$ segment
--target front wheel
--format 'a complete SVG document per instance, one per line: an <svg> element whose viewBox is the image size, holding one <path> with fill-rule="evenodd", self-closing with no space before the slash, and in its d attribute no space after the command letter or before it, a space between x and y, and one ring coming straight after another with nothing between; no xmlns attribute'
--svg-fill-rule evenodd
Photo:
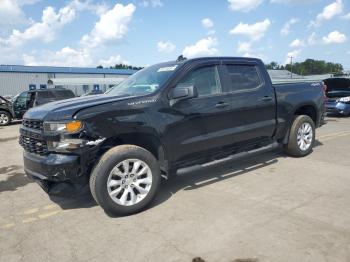
<svg viewBox="0 0 350 262"><path fill-rule="evenodd" d="M315 125L312 119L308 116L304 115L300 115L295 118L291 127L289 137L288 143L285 147L286 152L290 155L296 157L302 157L310 154L314 145L315 139Z"/></svg>
<svg viewBox="0 0 350 262"><path fill-rule="evenodd" d="M4 126L8 125L11 121L12 117L11 116L8 112L4 111L0 111L0 126Z"/></svg>
<svg viewBox="0 0 350 262"><path fill-rule="evenodd" d="M148 151L140 147L131 145L122 145L111 149L104 154L92 172L90 179L90 187L92 195L98 204L106 211L114 215L129 215L143 210L154 198L159 188L161 176L159 166L155 157Z"/></svg>

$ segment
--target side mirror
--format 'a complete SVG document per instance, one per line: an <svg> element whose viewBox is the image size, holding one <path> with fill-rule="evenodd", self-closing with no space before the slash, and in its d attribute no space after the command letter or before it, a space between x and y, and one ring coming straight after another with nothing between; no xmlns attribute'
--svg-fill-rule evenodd
<svg viewBox="0 0 350 262"><path fill-rule="evenodd" d="M170 94L170 99L174 101L175 102L179 100L182 100L196 97L198 96L198 92L196 87L194 86L186 86L180 87L182 86L178 86L174 88Z"/></svg>

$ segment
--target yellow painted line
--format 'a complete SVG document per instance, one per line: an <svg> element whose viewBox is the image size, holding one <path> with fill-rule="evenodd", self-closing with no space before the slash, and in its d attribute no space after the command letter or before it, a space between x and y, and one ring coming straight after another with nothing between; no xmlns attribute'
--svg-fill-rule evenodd
<svg viewBox="0 0 350 262"><path fill-rule="evenodd" d="M55 215L61 212L61 210L58 210L54 211L46 213L41 214L38 216L40 219L44 219Z"/></svg>
<svg viewBox="0 0 350 262"><path fill-rule="evenodd" d="M348 131L343 131L341 132L334 133L330 134L316 137L318 138L317 139L327 138L328 137L332 137L343 134L350 134L350 132Z"/></svg>
<svg viewBox="0 0 350 262"><path fill-rule="evenodd" d="M329 141L330 140L341 137L348 136L350 135L350 133L346 133L348 134L341 134L333 137L329 137L321 140L321 142Z"/></svg>
<svg viewBox="0 0 350 262"><path fill-rule="evenodd" d="M2 228L7 229L14 227L16 225L13 223L9 223L4 225L3 224Z"/></svg>
<svg viewBox="0 0 350 262"><path fill-rule="evenodd" d="M50 204L42 208L45 210L49 210L52 209L57 208L57 205L53 204Z"/></svg>
<svg viewBox="0 0 350 262"><path fill-rule="evenodd" d="M33 214L39 211L39 208L31 208L33 209L29 209L23 212L25 213L23 214L28 215Z"/></svg>
<svg viewBox="0 0 350 262"><path fill-rule="evenodd" d="M33 222L37 220L37 218L33 217L30 218L22 220L22 223L29 223Z"/></svg>

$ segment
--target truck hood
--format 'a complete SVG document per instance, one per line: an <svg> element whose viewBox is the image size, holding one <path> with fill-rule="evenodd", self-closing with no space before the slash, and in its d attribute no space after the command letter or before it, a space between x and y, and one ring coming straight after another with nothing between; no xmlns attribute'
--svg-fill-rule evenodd
<svg viewBox="0 0 350 262"><path fill-rule="evenodd" d="M0 104L7 104L5 105L11 106L12 104L13 103L9 100L1 96L0 97Z"/></svg>
<svg viewBox="0 0 350 262"><path fill-rule="evenodd" d="M23 118L47 121L52 121L65 120L72 119L76 112L80 111L79 110L107 103L112 103L121 101L133 98L132 96L113 96L104 94L102 95L88 96L69 99L57 101L45 104L41 106L35 107L31 109L26 112Z"/></svg>

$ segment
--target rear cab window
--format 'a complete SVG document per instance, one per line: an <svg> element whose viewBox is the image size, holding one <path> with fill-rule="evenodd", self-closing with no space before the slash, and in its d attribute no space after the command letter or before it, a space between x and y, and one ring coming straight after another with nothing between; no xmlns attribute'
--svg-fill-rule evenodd
<svg viewBox="0 0 350 262"><path fill-rule="evenodd" d="M39 99L49 99L58 100L71 98L75 97L73 92L69 90L50 90L46 91L42 91L38 92L38 95L37 95Z"/></svg>
<svg viewBox="0 0 350 262"><path fill-rule="evenodd" d="M60 100L63 99L74 98L75 96L73 92L69 90L58 90L60 91L56 90L58 91L53 91L53 94L55 98Z"/></svg>
<svg viewBox="0 0 350 262"><path fill-rule="evenodd" d="M53 99L55 98L53 94L51 92L47 91L41 91L37 93L37 99Z"/></svg>
<svg viewBox="0 0 350 262"><path fill-rule="evenodd" d="M246 64L242 65L238 64L224 64L223 67L224 72L227 77L228 92L242 92L253 91L259 89L263 85L263 81L258 69L256 65L250 64Z"/></svg>

